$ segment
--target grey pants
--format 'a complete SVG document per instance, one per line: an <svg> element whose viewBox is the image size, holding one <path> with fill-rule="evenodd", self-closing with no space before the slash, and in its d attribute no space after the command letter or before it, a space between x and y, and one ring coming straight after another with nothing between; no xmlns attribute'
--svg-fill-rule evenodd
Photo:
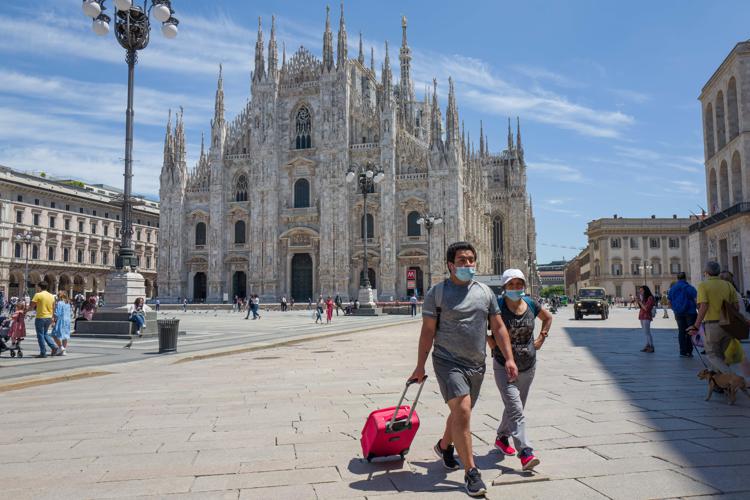
<svg viewBox="0 0 750 500"><path fill-rule="evenodd" d="M495 359L493 364L495 381L500 392L504 407L502 419L497 431L498 437L504 436L513 438L515 447L519 453L527 448L534 449L526 433L524 410L528 395L535 373L535 366L525 371L519 373L517 380L511 383L509 382L504 368Z"/></svg>
<svg viewBox="0 0 750 500"><path fill-rule="evenodd" d="M733 369L724 362L724 352L728 346L731 338L717 322L704 323L705 334L704 341L705 350L710 363L714 369L723 373L734 373Z"/></svg>

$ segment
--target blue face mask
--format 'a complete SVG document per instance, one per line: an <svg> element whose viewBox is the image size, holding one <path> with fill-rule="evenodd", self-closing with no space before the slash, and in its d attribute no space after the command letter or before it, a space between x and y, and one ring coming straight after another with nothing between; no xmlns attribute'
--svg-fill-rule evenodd
<svg viewBox="0 0 750 500"><path fill-rule="evenodd" d="M515 302L519 301L520 300L525 296L525 292L522 290L506 290L504 294L507 298Z"/></svg>
<svg viewBox="0 0 750 500"><path fill-rule="evenodd" d="M458 280L463 281L471 281L476 273L476 267L455 267L455 275Z"/></svg>

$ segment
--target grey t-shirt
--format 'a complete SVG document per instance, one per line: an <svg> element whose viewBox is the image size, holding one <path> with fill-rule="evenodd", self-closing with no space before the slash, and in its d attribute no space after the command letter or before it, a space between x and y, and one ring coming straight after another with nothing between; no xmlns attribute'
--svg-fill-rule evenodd
<svg viewBox="0 0 750 500"><path fill-rule="evenodd" d="M488 314L501 314L493 291L484 285L474 281L465 286L455 284L450 280L445 280L443 283L432 287L425 296L422 311L422 316L437 318L435 291L439 286L443 286L440 320L434 341L434 356L447 361L468 367L480 367L485 365Z"/></svg>

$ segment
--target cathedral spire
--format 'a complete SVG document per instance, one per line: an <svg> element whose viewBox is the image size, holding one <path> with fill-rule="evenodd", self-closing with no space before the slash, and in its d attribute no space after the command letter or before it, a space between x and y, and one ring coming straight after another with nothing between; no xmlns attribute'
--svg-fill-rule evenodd
<svg viewBox="0 0 750 500"><path fill-rule="evenodd" d="M200 157L200 161L203 161L205 157L205 151L204 138L204 134L205 133L201 132L201 142Z"/></svg>
<svg viewBox="0 0 750 500"><path fill-rule="evenodd" d="M520 119L517 115L517 125L516 144L516 148L520 157L524 156L523 155L523 150L521 138L520 123Z"/></svg>
<svg viewBox="0 0 750 500"><path fill-rule="evenodd" d="M223 79L223 69L220 63L215 100L215 111L213 120L211 122L211 149L217 148L216 150L220 153L223 146L223 132L225 125L225 120L224 115L225 111L224 102Z"/></svg>
<svg viewBox="0 0 750 500"><path fill-rule="evenodd" d="M337 64L336 66L338 70L345 68L348 58L348 52L347 37L344 16L344 5L342 0L340 7L340 18L338 35L337 56Z"/></svg>
<svg viewBox="0 0 750 500"><path fill-rule="evenodd" d="M455 91L452 77L449 77L449 85L448 104L446 112L446 144L450 147L457 147L459 136L459 122L458 113L455 96Z"/></svg>
<svg viewBox="0 0 750 500"><path fill-rule="evenodd" d="M262 27L261 20L261 16L258 19L258 31L255 52L255 69L253 75L253 81L261 81L265 75L265 64L263 52L264 48Z"/></svg>
<svg viewBox="0 0 750 500"><path fill-rule="evenodd" d="M415 99L414 98L413 88L410 76L410 69L411 53L407 41L407 18L402 15L402 43L399 54L400 66L400 79L399 92L401 104L401 113L408 131L412 129L412 103Z"/></svg>
<svg viewBox="0 0 750 500"><path fill-rule="evenodd" d="M163 168L171 168L173 165L174 148L172 131L171 116L171 109L169 109L168 115L168 119L165 136L164 142L163 163Z"/></svg>
<svg viewBox="0 0 750 500"><path fill-rule="evenodd" d="M286 55L285 42L282 42L282 67L281 65L282 71L286 69Z"/></svg>
<svg viewBox="0 0 750 500"><path fill-rule="evenodd" d="M465 162L466 159L466 134L464 121L462 119L461 124L461 141L462 157Z"/></svg>
<svg viewBox="0 0 750 500"><path fill-rule="evenodd" d="M480 153L480 157L483 157L485 154L485 143L483 127L483 122L484 121L480 120L480 141L479 145Z"/></svg>
<svg viewBox="0 0 750 500"><path fill-rule="evenodd" d="M437 80L433 77L433 88L431 114L431 127L430 144L432 148L436 147L440 148L442 145L442 125L441 123L442 117L437 95Z"/></svg>
<svg viewBox="0 0 750 500"><path fill-rule="evenodd" d="M275 16L272 14L272 20L270 38L268 48L268 74L271 79L275 79L277 75L278 69L278 54L276 38L275 20Z"/></svg>
<svg viewBox="0 0 750 500"><path fill-rule="evenodd" d="M176 166L181 170L185 170L186 148L185 142L184 125L183 113L184 113L182 106L181 105L179 115L177 115L177 120L175 128L175 145L174 149Z"/></svg>
<svg viewBox="0 0 750 500"><path fill-rule="evenodd" d="M375 75L375 71L374 54L374 47L371 46L370 68L370 69L373 74L373 76Z"/></svg>
<svg viewBox="0 0 750 500"><path fill-rule="evenodd" d="M333 67L333 57L332 34L330 27L330 7L326 5L326 16L325 29L323 39L323 71L331 71Z"/></svg>
<svg viewBox="0 0 750 500"><path fill-rule="evenodd" d="M364 67L365 61L365 59L363 51L363 46L362 33L360 30L359 37L359 45L358 60L360 64Z"/></svg>
<svg viewBox="0 0 750 500"><path fill-rule="evenodd" d="M382 83L384 90L384 95L385 99L390 99L392 92L392 75L391 71L389 53L388 47L388 43L386 40L385 45L385 55L382 73Z"/></svg>
<svg viewBox="0 0 750 500"><path fill-rule="evenodd" d="M513 137L511 127L511 120L512 119L508 118L508 139L507 137L508 143L508 150L509 152L513 150Z"/></svg>

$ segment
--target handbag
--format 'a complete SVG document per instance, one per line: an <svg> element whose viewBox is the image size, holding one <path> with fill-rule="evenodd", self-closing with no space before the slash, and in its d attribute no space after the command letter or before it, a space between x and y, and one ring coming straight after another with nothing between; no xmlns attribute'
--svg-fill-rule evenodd
<svg viewBox="0 0 750 500"><path fill-rule="evenodd" d="M744 340L749 338L750 334L750 329L744 317L731 303L724 301L722 305L719 324L723 330L733 338L739 340Z"/></svg>

